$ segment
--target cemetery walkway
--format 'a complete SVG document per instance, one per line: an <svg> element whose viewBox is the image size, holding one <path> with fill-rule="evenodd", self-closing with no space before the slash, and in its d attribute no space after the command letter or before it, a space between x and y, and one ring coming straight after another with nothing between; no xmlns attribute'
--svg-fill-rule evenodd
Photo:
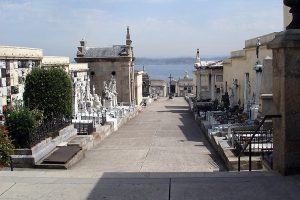
<svg viewBox="0 0 300 200"><path fill-rule="evenodd" d="M106 139L96 148L86 154L86 158L81 162L75 166L73 170L83 171L92 173L111 172L209 172L223 170L224 166L203 135L188 108L188 105L183 98L175 98L171 100L164 98L152 103L137 116L122 127L115 133Z"/></svg>
<svg viewBox="0 0 300 200"><path fill-rule="evenodd" d="M12 172L5 170L0 172L0 199L38 199L83 200L87 199L96 200L128 200L171 200L193 200L204 199L221 200L225 199L236 200L241 199L245 200L250 199L262 200L269 199L280 199L295 200L299 198L300 176L283 177L275 173L265 172L240 173L234 172L217 172L224 170L224 166L201 132L188 109L187 104L182 97L173 100L161 99L145 108L140 114L103 141L99 146L87 152L84 159L70 169L66 170L18 169Z"/></svg>

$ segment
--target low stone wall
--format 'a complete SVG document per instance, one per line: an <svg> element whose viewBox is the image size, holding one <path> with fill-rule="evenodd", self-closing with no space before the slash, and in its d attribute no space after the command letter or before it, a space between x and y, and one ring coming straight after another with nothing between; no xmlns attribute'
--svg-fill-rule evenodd
<svg viewBox="0 0 300 200"><path fill-rule="evenodd" d="M117 130L122 126L135 117L136 117L141 110L141 108L137 108L134 112L127 113L123 118L119 118L119 119L114 118L114 120L108 120L104 126L98 125L97 125L95 129L97 130L90 135L79 135L77 136L68 143L68 145L77 145L81 146L83 150L89 150L93 148L99 144L107 137Z"/></svg>
<svg viewBox="0 0 300 200"><path fill-rule="evenodd" d="M59 131L59 135L57 137L53 138L48 138L42 141L30 149L16 149L15 151L15 155L12 155L12 159L14 167L34 167L37 162L38 162L56 148L56 146L63 142L65 142L76 135L77 134L77 130L75 129L73 124Z"/></svg>
<svg viewBox="0 0 300 200"><path fill-rule="evenodd" d="M48 138L42 141L38 144L30 149L15 149L15 155L12 155L12 158L14 167L24 168L25 167L33 167L37 164L46 156L52 152L58 145L62 143L66 143L69 145L79 145L83 149L82 153L87 150L94 148L96 146L112 133L116 131L130 120L136 116L137 116L141 109L139 108L132 112L128 113L122 118L117 119L112 121L107 121L106 125L102 126L100 125L96 126L95 131L90 135L77 135L77 130L75 129L73 124L59 131L59 135L55 138Z"/></svg>
<svg viewBox="0 0 300 200"><path fill-rule="evenodd" d="M208 129L212 127L211 126L207 121L196 118L196 122L197 122L200 128L202 133L204 133L206 137L212 146L217 152L222 159L228 170L233 171L237 171L238 169L238 158L234 155L232 151L232 147L228 147L227 140L224 140L224 137L213 136L208 133ZM262 168L261 161L259 156L252 156L252 169L255 170L261 170ZM248 160L248 156L241 157L241 170L248 170L249 163Z"/></svg>

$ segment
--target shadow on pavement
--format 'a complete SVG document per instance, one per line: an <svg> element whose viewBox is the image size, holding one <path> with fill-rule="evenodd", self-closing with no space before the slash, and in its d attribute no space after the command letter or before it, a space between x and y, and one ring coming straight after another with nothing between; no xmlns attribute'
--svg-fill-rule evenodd
<svg viewBox="0 0 300 200"><path fill-rule="evenodd" d="M294 200L299 199L299 185L299 181L292 177L283 177L277 174L271 173L250 173L246 172L242 173L159 173L113 173L107 172L99 180L91 192L88 199L107 200L130 200L191 200L207 199L216 200L254 200L265 200L269 199L282 200Z"/></svg>
<svg viewBox="0 0 300 200"><path fill-rule="evenodd" d="M188 106L165 106L168 110L160 111L156 111L159 112L177 114L179 114L179 121L180 119L182 125L178 125L179 128L184 135L187 141L199 142L202 145L194 145L199 147L203 145L204 146L206 146L209 151L209 155L213 161L212 165L216 166L216 167L220 168L220 171L224 171L227 170L223 161L219 155L216 151L211 145L208 141L207 139L200 129L200 128L197 123L194 119L192 114L190 111Z"/></svg>

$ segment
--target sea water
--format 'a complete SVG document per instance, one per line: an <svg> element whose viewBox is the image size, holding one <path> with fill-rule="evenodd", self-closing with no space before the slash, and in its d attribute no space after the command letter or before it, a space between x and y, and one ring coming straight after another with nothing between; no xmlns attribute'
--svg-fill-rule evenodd
<svg viewBox="0 0 300 200"><path fill-rule="evenodd" d="M184 77L186 72L187 72L190 78L194 77L193 76L192 73L194 69L194 67L191 63L191 65L187 64L171 64L167 65L144 65L145 72L147 72L151 80L165 80L169 83L169 79L170 73L173 78L173 79L177 80ZM139 65L137 65L136 64L135 69L141 71L143 70L143 66Z"/></svg>

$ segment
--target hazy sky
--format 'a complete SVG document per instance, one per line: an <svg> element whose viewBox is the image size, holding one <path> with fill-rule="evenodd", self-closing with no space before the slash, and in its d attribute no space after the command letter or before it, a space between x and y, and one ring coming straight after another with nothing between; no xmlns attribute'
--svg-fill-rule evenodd
<svg viewBox="0 0 300 200"><path fill-rule="evenodd" d="M244 40L261 35L283 30L282 0L0 0L0 45L36 47L44 49L44 55L57 55L74 57L81 38L85 37L89 46L106 47L115 44L125 44L126 26L130 26L134 49L136 57L163 57L194 56L196 49L200 48L202 57L218 55L229 55L230 51L244 48Z"/></svg>

